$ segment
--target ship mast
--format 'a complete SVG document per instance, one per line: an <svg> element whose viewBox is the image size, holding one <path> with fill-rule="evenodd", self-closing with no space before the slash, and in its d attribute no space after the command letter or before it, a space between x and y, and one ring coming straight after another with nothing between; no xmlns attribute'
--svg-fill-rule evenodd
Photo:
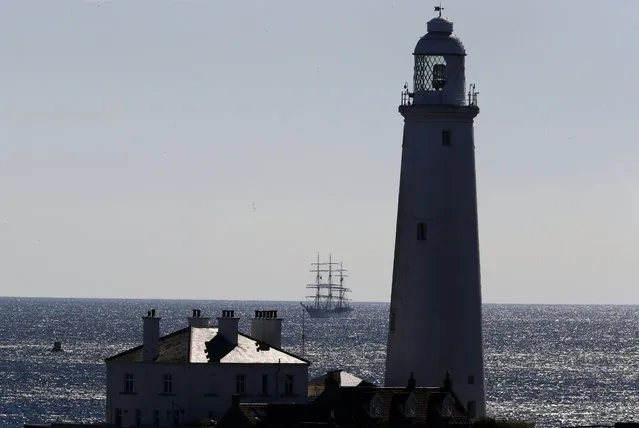
<svg viewBox="0 0 639 428"><path fill-rule="evenodd" d="M340 307L341 308L344 304L345 296L345 292L346 290L343 285L344 279L347 275L344 275L345 270L343 268L343 264L344 263L340 262L340 267L339 271L340 279L338 291L339 291L339 296L338 307Z"/></svg>
<svg viewBox="0 0 639 428"><path fill-rule="evenodd" d="M325 303L326 309L328 309L332 308L332 300L333 298L332 293L333 289L332 276L332 254L329 253L328 272L328 286L327 295L328 293L327 299Z"/></svg>
<svg viewBox="0 0 639 428"><path fill-rule="evenodd" d="M318 252L316 263L310 263L314 267L309 271L315 274L315 284L307 284L307 288L314 290L314 296L306 296L313 299L313 307L316 309L330 309L333 299L333 289L337 286L331 282L334 270L332 266L337 264L336 262L332 262L331 256L329 254L329 262L320 262L320 256ZM322 273L328 273L328 282L323 282ZM327 290L324 294L323 290Z"/></svg>

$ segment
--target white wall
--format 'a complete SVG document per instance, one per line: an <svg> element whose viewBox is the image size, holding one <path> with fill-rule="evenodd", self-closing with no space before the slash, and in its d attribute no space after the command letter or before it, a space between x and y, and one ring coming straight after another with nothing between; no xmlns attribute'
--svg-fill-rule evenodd
<svg viewBox="0 0 639 428"><path fill-rule="evenodd" d="M136 422L136 408L141 410L141 424L154 424L154 410L159 409L161 427L173 424L166 412L179 408L184 409L184 416L179 422L183 423L208 418L211 411L215 418L221 418L230 406L232 394L236 393L236 375L245 374L245 393L241 395L241 402L274 402L287 403L307 401L308 365L300 364L289 365L283 364L172 364L150 363L107 363L107 398L106 421L114 424L116 408L123 409L123 426L134 426ZM172 374L173 384L172 395L163 394L163 376L166 372ZM124 394L125 373L132 373L134 377L134 394ZM294 376L293 396L284 395L284 383L287 373ZM262 374L267 374L269 391L267 396L262 395Z"/></svg>

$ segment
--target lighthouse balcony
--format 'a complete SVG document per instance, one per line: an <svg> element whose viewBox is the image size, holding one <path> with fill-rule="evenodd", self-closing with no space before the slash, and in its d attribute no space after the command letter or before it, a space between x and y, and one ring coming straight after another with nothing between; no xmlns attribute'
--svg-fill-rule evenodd
<svg viewBox="0 0 639 428"><path fill-rule="evenodd" d="M471 84L465 96L453 97L446 96L447 94L440 90L424 91L417 93L409 91L406 83L401 93L401 102L400 106L427 105L433 106L438 105L454 106L461 107L465 106L470 107L478 107L478 98L479 92L476 91L475 84Z"/></svg>

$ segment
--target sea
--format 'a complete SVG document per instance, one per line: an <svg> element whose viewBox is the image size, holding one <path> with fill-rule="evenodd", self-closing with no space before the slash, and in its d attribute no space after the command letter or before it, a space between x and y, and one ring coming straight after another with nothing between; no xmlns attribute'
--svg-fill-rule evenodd
<svg viewBox="0 0 639 428"><path fill-rule="evenodd" d="M310 375L316 377L331 369L340 368L381 386L383 379L388 313L388 303L354 303L355 309L349 319L311 319L304 317L299 302L159 300L0 298L0 428L22 427L24 423L67 422L99 422L104 420L105 398L105 358L142 343L142 314L155 307L162 318L161 325L162 335L183 328L192 309L201 309L203 314L215 317L224 309L233 309L241 317L240 330L248 332L250 316L258 309L276 309L284 319L282 346L311 360ZM535 421L537 427L550 427L607 424L623 421L639 421L639 306L500 305L485 304L483 310L487 411L493 417ZM54 341L62 341L63 352L51 352ZM307 338L302 350L302 330Z"/></svg>

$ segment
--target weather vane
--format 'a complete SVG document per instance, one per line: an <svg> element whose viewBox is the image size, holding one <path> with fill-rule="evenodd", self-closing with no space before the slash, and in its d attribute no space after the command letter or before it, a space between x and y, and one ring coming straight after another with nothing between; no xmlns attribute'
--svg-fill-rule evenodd
<svg viewBox="0 0 639 428"><path fill-rule="evenodd" d="M439 16L441 19L442 14L442 10L444 10L444 7L442 5L442 0L440 0L440 2L439 6L435 6L435 8L434 8L436 12L439 12Z"/></svg>

